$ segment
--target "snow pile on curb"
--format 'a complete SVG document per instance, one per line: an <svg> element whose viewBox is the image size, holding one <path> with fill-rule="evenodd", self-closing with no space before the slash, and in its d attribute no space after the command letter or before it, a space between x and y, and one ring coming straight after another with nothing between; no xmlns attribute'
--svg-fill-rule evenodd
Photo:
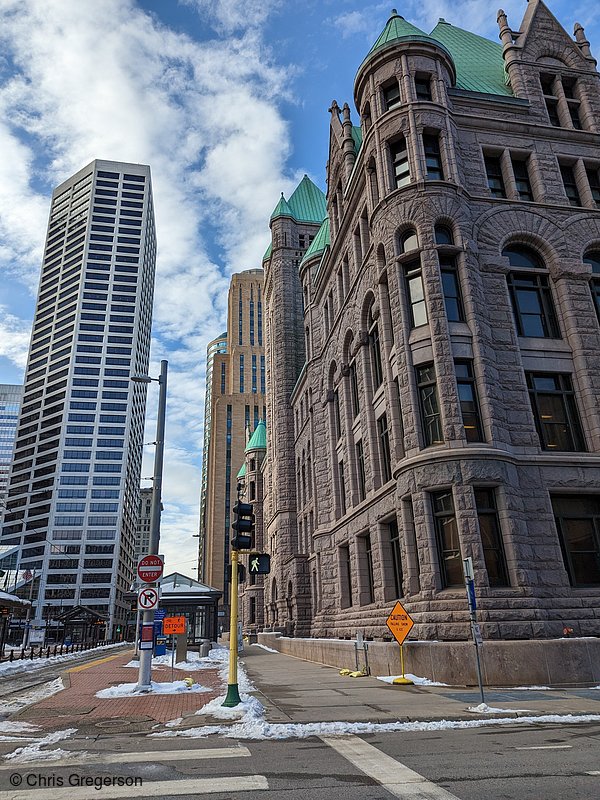
<svg viewBox="0 0 600 800"><path fill-rule="evenodd" d="M260 648L268 652L275 653L279 653L279 651L275 649L269 647L263 644L257 643L253 643L251 646Z"/></svg>
<svg viewBox="0 0 600 800"><path fill-rule="evenodd" d="M450 686L447 684L433 681L427 678L417 676L407 672L404 677L412 681L414 685L435 686L443 687ZM401 675L397 675L393 676L376 676L377 680L385 682L389 684L393 684L393 681L397 678L401 678Z"/></svg>
<svg viewBox="0 0 600 800"><path fill-rule="evenodd" d="M12 662L7 661L0 664L0 677L43 668L45 666L52 665L77 658L92 652L96 652L100 653L118 647L123 647L123 643L117 643L92 650L82 651L54 656L38 658L32 659L16 660Z"/></svg>
<svg viewBox="0 0 600 800"><path fill-rule="evenodd" d="M577 724L595 722L600 722L600 715L548 715L527 717L454 721L442 720L430 722L357 723L339 722L306 723L300 724L271 724L261 720L245 720L233 726L208 726L150 734L151 737L163 738L180 736L188 738L201 738L215 734L225 738L258 740L304 739L312 736L359 735L370 733L397 732L419 732L486 727L501 725L554 724Z"/></svg>
<svg viewBox="0 0 600 800"><path fill-rule="evenodd" d="M61 731L53 732L29 745L18 748L12 752L5 755L4 758L12 763L24 763L32 761L45 760L57 760L67 757L78 756L82 753L59 749L43 751L42 747L53 744L57 742L68 738L77 732L77 729L71 728Z"/></svg>
<svg viewBox="0 0 600 800"><path fill-rule="evenodd" d="M479 705L472 707L468 707L467 710L469 712L482 714L503 713L508 713L506 712L515 713L517 712L522 713L531 713L531 711L527 709L505 709L501 708L491 707L485 703L480 703Z"/></svg>
<svg viewBox="0 0 600 800"><path fill-rule="evenodd" d="M214 668L221 663L220 657L211 660L210 656L202 658L198 653L191 651L187 653L187 657L185 661L175 663L174 666L178 670L191 671ZM152 658L152 667L171 667L172 654L168 649L166 654L161 656L156 656ZM139 668L139 660L134 659L123 666L134 668Z"/></svg>
<svg viewBox="0 0 600 800"><path fill-rule="evenodd" d="M211 689L198 684L193 684L190 686L183 680L169 682L151 682L151 691L147 692L136 692L137 683L125 683L103 689L97 692L95 696L101 699L128 697L146 697L150 694L176 694L190 692L195 693L212 691Z"/></svg>

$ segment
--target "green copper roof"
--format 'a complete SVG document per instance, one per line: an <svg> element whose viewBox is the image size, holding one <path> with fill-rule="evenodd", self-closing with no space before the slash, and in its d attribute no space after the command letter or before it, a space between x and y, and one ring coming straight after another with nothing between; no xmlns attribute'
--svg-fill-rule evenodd
<svg viewBox="0 0 600 800"><path fill-rule="evenodd" d="M316 222L321 223L327 214L325 194L310 180L306 174L301 181L290 197L288 204L292 212L294 219L299 222Z"/></svg>
<svg viewBox="0 0 600 800"><path fill-rule="evenodd" d="M283 216L293 217L294 216L290 207L284 197L283 192L282 193L280 199L271 215L271 219Z"/></svg>
<svg viewBox="0 0 600 800"><path fill-rule="evenodd" d="M269 243L269 244L263 256L262 260L263 262L269 259L271 255L272 251L272 243Z"/></svg>
<svg viewBox="0 0 600 800"><path fill-rule="evenodd" d="M352 126L352 137L354 141L356 153L359 152L362 145L362 129L358 126Z"/></svg>
<svg viewBox="0 0 600 800"><path fill-rule="evenodd" d="M391 42L398 39L408 36L429 39L429 37L425 32L408 22L402 17L398 15L397 11L393 8L392 14L384 29L370 50L368 55Z"/></svg>
<svg viewBox="0 0 600 800"><path fill-rule="evenodd" d="M236 477L239 479L245 477L246 473L246 465L247 464L243 463Z"/></svg>
<svg viewBox="0 0 600 800"><path fill-rule="evenodd" d="M267 445L266 436L266 427L264 421L260 420L258 423L246 447L245 452L260 449L266 450Z"/></svg>
<svg viewBox="0 0 600 800"><path fill-rule="evenodd" d="M301 262L301 264L313 257L323 252L330 243L330 224L328 216L323 222L317 234L305 253Z"/></svg>
<svg viewBox="0 0 600 800"><path fill-rule="evenodd" d="M451 54L455 64L457 76L456 88L485 93L512 96L512 92L505 81L504 62L502 56L502 45L440 20L430 35L444 45Z"/></svg>
<svg viewBox="0 0 600 800"><path fill-rule="evenodd" d="M298 222L321 223L327 214L325 194L305 174L287 202L282 194L278 203L271 216L271 220L283 216L288 216Z"/></svg>

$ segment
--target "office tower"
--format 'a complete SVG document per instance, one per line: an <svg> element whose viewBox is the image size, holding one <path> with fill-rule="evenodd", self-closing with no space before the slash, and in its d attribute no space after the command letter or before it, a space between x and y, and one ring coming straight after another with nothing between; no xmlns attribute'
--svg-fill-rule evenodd
<svg viewBox="0 0 600 800"><path fill-rule="evenodd" d="M23 385L0 384L0 526L2 522L8 490L8 481L10 468L12 460L20 408L23 394Z"/></svg>
<svg viewBox="0 0 600 800"><path fill-rule="evenodd" d="M206 494L208 482L208 457L210 445L212 416L212 380L214 356L218 353L227 353L227 332L225 331L207 345L206 369L203 441L201 481L199 541L198 578L204 581L204 561L203 556L206 538Z"/></svg>
<svg viewBox="0 0 600 800"><path fill-rule="evenodd" d="M326 207L322 221L295 197L279 200L271 219L271 243L264 260L269 409L264 503L265 539L273 560L265 591L265 622L301 636L391 638L384 620L399 598L415 619L415 639L464 641L471 637L462 559L472 557L483 640L539 640L511 650L511 662L542 661L540 640L562 637L565 626L579 636L600 636L600 160L600 86L595 62L580 24L571 38L540 0L529 0L523 22L512 31L503 12L498 15L500 45L442 20L427 34L394 12L357 71L353 89L355 109L331 103ZM316 236L297 261L308 234Z"/></svg>
<svg viewBox="0 0 600 800"><path fill-rule="evenodd" d="M231 510L236 501L236 475L243 458L248 435L265 415L265 368L263 338L263 269L251 269L232 276L228 297L227 352L214 352L211 385L210 440L208 450L205 514L205 538L203 552L203 580L211 586L224 592L222 602L224 611L228 606L226 573L229 562L229 550Z"/></svg>
<svg viewBox="0 0 600 800"><path fill-rule="evenodd" d="M147 166L96 160L64 182L53 192L15 452L10 478L9 503L0 543L21 545L21 569L37 571L34 617L48 622L70 606L83 605L105 618L109 637L125 622L126 607L123 597L132 581L147 386L129 381L131 375L148 373L156 247L150 170Z"/></svg>
<svg viewBox="0 0 600 800"><path fill-rule="evenodd" d="M134 553L134 561L136 565L140 558L149 553L150 528L153 488L141 488L140 491Z"/></svg>

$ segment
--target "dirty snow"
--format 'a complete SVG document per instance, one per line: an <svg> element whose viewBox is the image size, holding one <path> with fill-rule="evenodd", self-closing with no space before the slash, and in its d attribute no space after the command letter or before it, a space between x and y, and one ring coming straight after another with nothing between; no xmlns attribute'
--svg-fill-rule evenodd
<svg viewBox="0 0 600 800"><path fill-rule="evenodd" d="M370 733L397 732L417 732L475 728L501 725L560 724L600 723L600 715L590 714L586 715L549 715L525 717L455 721L444 720L429 722L359 723L333 722L294 724L272 724L260 719L241 720L239 724L228 726L207 726L149 734L150 737L166 738L179 736L189 738L201 738L215 734L226 738L256 740L304 739L313 736L350 735L360 735Z"/></svg>
<svg viewBox="0 0 600 800"><path fill-rule="evenodd" d="M11 733L15 734L20 733L30 733L39 730L39 726L34 725L26 722L17 722L6 720L2 720L0 723L0 733Z"/></svg>
<svg viewBox="0 0 600 800"><path fill-rule="evenodd" d="M63 750L59 748L54 750L41 750L41 748L55 743L68 738L77 732L76 728L71 728L60 731L53 732L23 747L18 748L12 752L5 755L4 758L14 763L23 763L31 761L46 760L57 760L68 756L81 755L81 753L76 753Z"/></svg>
<svg viewBox="0 0 600 800"><path fill-rule="evenodd" d="M124 683L98 691L95 696L102 699L128 697L146 697L150 694L175 694L189 692L196 693L213 691L211 689L195 683L190 688L184 680L169 682L161 682L151 681L151 692L136 692L137 683Z"/></svg>
<svg viewBox="0 0 600 800"><path fill-rule="evenodd" d="M219 659L212 659L209 657L201 658L198 653L191 651L187 653L186 661L177 662L173 665L177 669L187 671L195 671L203 669L215 668L220 663ZM166 655L152 657L152 667L171 667L172 653L168 649ZM123 666L134 668L139 668L139 660L134 659Z"/></svg>
<svg viewBox="0 0 600 800"><path fill-rule="evenodd" d="M255 643L254 642L251 646L260 648L268 652L274 653L278 653L281 652L277 650L269 647L263 644Z"/></svg>
<svg viewBox="0 0 600 800"><path fill-rule="evenodd" d="M57 678L34 688L21 694L17 697L10 699L5 702L0 701L0 714L11 714L19 711L29 705L39 702L52 696L65 688L61 678Z"/></svg>
<svg viewBox="0 0 600 800"><path fill-rule="evenodd" d="M420 677L410 673L405 673L404 677L410 679L415 685L436 686L444 687L449 685L441 682L436 682L424 677ZM393 683L394 679L403 677L400 675L396 675L392 676L376 676L378 680L391 684Z"/></svg>
<svg viewBox="0 0 600 800"><path fill-rule="evenodd" d="M505 713L509 712L514 713L531 713L531 711L527 709L510 709L491 707L483 702L478 705L473 707L468 707L467 711L474 713L484 714L499 713Z"/></svg>
<svg viewBox="0 0 600 800"><path fill-rule="evenodd" d="M100 654L115 647L123 647L125 643L115 643L117 644L108 645L91 650L71 653L54 656L30 659L16 660L12 662L6 661L0 664L0 677L26 672L43 668L43 667L69 661L90 654Z"/></svg>

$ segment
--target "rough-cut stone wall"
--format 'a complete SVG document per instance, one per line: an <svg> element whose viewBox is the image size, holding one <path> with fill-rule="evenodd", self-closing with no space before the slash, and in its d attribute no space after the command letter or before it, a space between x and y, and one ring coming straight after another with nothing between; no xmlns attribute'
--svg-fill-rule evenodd
<svg viewBox="0 0 600 800"><path fill-rule="evenodd" d="M600 586L571 587L550 500L556 494L600 494L600 328L590 292L590 267L581 261L587 250L600 248L600 214L585 183L585 165L597 163L600 90L593 64L539 3L523 29L509 70L519 97L485 97L445 88L451 74L446 55L413 41L384 52L358 71L356 108L371 107L370 123L363 122L363 144L351 171L347 169L347 113L333 103L328 169L331 248L298 271L290 247L294 224L288 219L273 222L273 252L267 277L270 418L265 519L275 565L266 594L267 622L296 635L355 637L357 629L377 639L391 638L384 622L396 598L389 522L398 522L402 568L402 601L415 619L414 638L457 641L470 637L464 588L444 588L430 493L451 490L461 557L473 557L481 629L486 640L560 637L566 624L579 635L600 635ZM561 339L518 337L507 282L510 264L501 253L510 242L536 249L546 266ZM587 452L542 451L528 392L525 372L570 374ZM559 57L569 66L569 77L577 77L583 130L550 126L540 83L540 71L560 72ZM473 487L494 488L509 585L490 586ZM415 367L431 362L435 367L444 444L425 446ZM484 442L466 441L453 359L473 362ZM448 322L439 262L443 255L455 257L465 321ZM418 259L423 277L428 324L412 328L404 268ZM401 132L407 138L412 182L396 190L388 146ZM422 134L438 130L445 180L427 182ZM508 198L492 198L485 173L484 154L501 156ZM576 164L582 207L570 206L558 166L563 159ZM526 155L534 202L519 199L510 159ZM433 102L418 102L411 92L416 72L437 75ZM376 422L386 413L393 478L384 483L381 440ZM404 103L387 113L381 106L381 87L396 76ZM374 385L372 329L377 323L384 380ZM301 280L308 303L304 317L292 315L290 300L299 290ZM310 448L312 494L300 487L303 456ZM356 369L360 409L356 417L351 411L350 365ZM439 223L453 230L453 246L436 245L434 230ZM366 496L361 501L356 444L363 444ZM402 254L399 235L410 229L417 233L418 247ZM296 355L304 348L304 326L309 328L310 351L302 375ZM335 433L335 402L339 402L341 435ZM345 513L338 463L344 461Z"/></svg>

